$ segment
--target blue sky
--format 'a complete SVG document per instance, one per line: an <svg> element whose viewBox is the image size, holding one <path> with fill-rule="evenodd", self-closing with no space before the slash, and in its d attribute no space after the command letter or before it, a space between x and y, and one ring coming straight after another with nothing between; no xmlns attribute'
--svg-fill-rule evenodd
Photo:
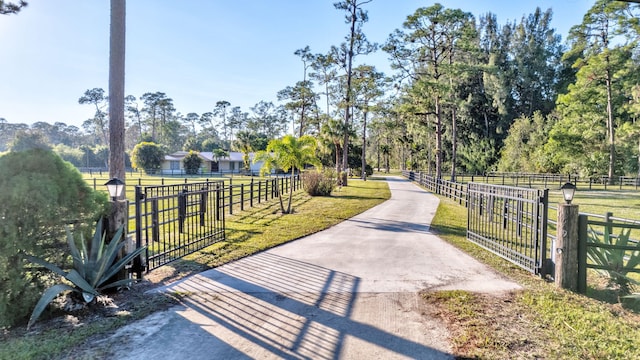
<svg viewBox="0 0 640 360"><path fill-rule="evenodd" d="M344 23L344 14L333 7L334 0L204 0L182 1L156 0L128 0L127 8L126 93L139 97L145 92L163 91L174 100L175 107L182 113L211 111L218 100L225 100L246 111L261 100L277 102L276 93L302 79L302 62L293 52L308 45L313 53L326 53L331 46L342 42L348 31L348 25ZM28 7L17 15L0 16L0 116L13 123L58 122L79 126L95 112L90 106L77 104L86 89L98 87L108 90L109 0L31 0ZM496 13L499 23L516 20L534 11L536 6L554 9L553 25L565 40L569 27L580 23L584 14L593 4L594 0L509 0L442 0L441 4L473 13L476 17L487 12ZM419 7L431 6L434 2L411 0L374 0L365 6L369 13L369 21L362 27L369 40L383 43L394 29L402 27L402 22ZM358 58L357 62L375 65L380 71L390 72L385 52Z"/></svg>

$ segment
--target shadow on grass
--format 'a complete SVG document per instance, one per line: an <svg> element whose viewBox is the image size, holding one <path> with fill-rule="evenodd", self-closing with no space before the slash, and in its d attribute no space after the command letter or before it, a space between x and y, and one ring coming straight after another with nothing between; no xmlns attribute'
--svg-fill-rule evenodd
<svg viewBox="0 0 640 360"><path fill-rule="evenodd" d="M466 237L466 228L462 228L457 226L452 226L439 224L437 225L432 225L431 229L437 234L440 235L449 235L462 237Z"/></svg>

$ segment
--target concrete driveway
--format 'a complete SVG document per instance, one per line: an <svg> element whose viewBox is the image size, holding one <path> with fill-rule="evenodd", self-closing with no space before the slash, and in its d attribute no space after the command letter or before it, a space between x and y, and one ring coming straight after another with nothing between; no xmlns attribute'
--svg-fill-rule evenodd
<svg viewBox="0 0 640 360"><path fill-rule="evenodd" d="M517 285L446 243L430 232L429 226L438 206L438 198L402 178L388 178L392 199L366 212L324 231L188 278L161 289L186 295L182 305L155 314L120 330L112 339L118 339L118 348L111 348L113 358L123 359L452 359L447 329L435 319L429 317L418 292L424 290L461 289L480 292L501 292L521 288Z"/></svg>

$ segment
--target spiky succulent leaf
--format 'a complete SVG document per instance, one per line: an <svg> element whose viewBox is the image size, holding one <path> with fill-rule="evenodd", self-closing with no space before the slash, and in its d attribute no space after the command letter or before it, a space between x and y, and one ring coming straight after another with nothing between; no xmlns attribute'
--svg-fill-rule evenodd
<svg viewBox="0 0 640 360"><path fill-rule="evenodd" d="M92 293L90 294L99 295L99 293L96 288L93 287L88 281L83 278L77 270L73 269L64 277L71 282L83 292Z"/></svg>
<svg viewBox="0 0 640 360"><path fill-rule="evenodd" d="M83 262L82 255L78 249L76 245L75 240L68 225L65 229L67 237L67 241L73 261L73 265L84 277L83 271L82 271L84 267L82 266Z"/></svg>
<svg viewBox="0 0 640 360"><path fill-rule="evenodd" d="M111 266L105 273L102 278L102 280L98 286L99 290L102 290L109 287L102 287L101 285L103 284L116 274L127 264L133 261L135 258L137 256L147 249L146 247L142 247L128 254Z"/></svg>
<svg viewBox="0 0 640 360"><path fill-rule="evenodd" d="M32 262L42 266L55 273L60 275L64 277L68 274L67 273L57 266L48 262L44 260L30 255L24 254L25 258Z"/></svg>
<svg viewBox="0 0 640 360"><path fill-rule="evenodd" d="M77 291L72 287L65 284L58 284L52 286L45 291L39 300L34 309L31 315L28 323L27 328L28 329L32 326L46 308L49 303L64 291Z"/></svg>

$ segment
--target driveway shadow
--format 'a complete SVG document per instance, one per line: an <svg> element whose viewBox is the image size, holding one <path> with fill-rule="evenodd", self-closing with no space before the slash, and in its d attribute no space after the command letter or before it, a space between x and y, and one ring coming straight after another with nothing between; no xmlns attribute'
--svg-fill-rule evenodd
<svg viewBox="0 0 640 360"><path fill-rule="evenodd" d="M220 341L241 352L237 357L299 359L340 359L348 349L350 354L374 354L373 349L379 358L452 359L451 355L410 339L395 334L391 331L354 318L354 308L358 299L360 279L351 275L304 262L264 252L188 278L184 281L168 286L165 291L184 294L183 303L196 312L184 311L182 315ZM367 347L362 353L356 348L357 344ZM210 354L213 359L217 354Z"/></svg>

